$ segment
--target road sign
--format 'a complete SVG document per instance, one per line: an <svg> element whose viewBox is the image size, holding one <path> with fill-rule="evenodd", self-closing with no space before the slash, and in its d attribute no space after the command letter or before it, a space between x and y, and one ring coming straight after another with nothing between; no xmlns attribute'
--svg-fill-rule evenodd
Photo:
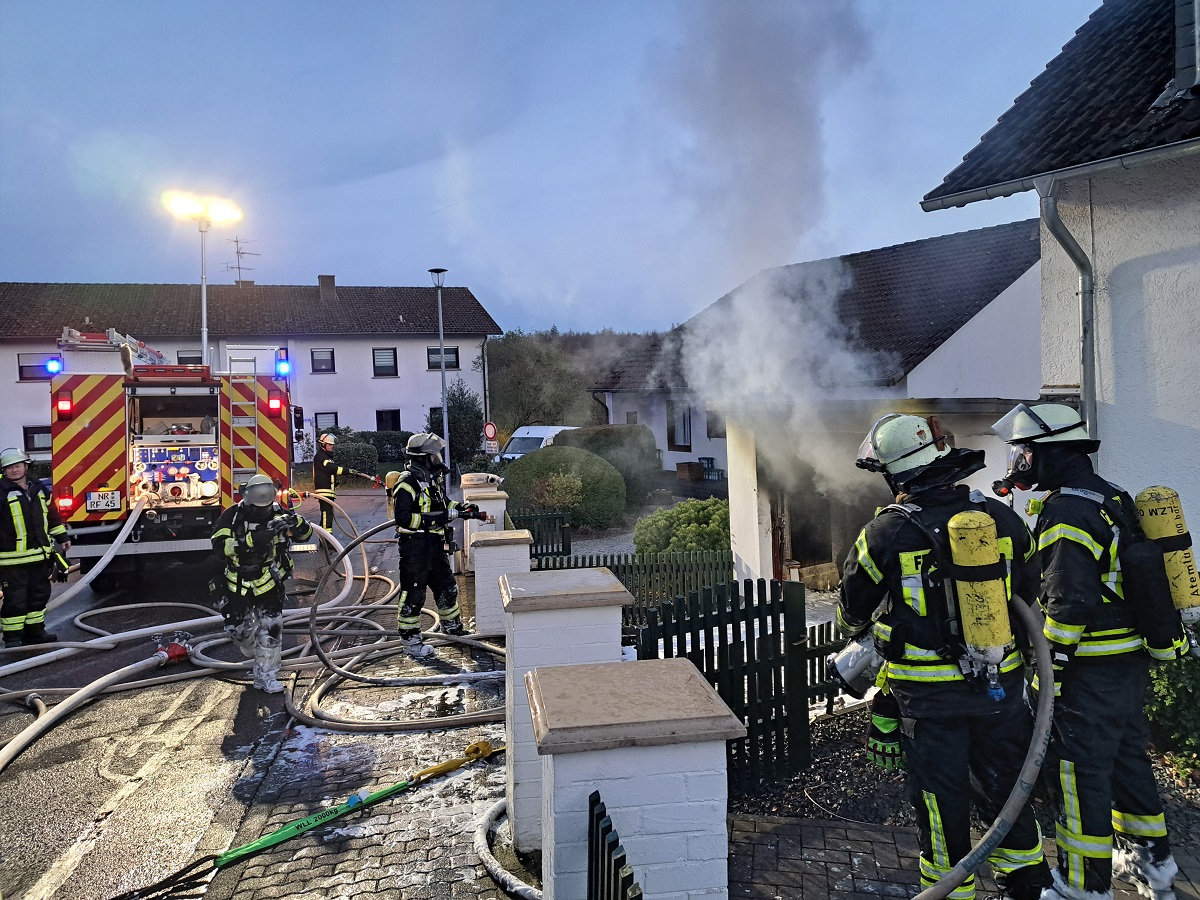
<svg viewBox="0 0 1200 900"><path fill-rule="evenodd" d="M489 421L484 424L483 429L485 440L491 442L496 440L498 432L496 425L492 422Z"/></svg>
<svg viewBox="0 0 1200 900"><path fill-rule="evenodd" d="M492 455L499 453L499 443L494 440L487 440L485 443L485 454Z"/></svg>

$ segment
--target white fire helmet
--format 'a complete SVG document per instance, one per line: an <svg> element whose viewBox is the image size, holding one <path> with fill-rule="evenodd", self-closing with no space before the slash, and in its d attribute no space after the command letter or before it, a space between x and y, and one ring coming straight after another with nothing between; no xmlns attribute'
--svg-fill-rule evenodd
<svg viewBox="0 0 1200 900"><path fill-rule="evenodd" d="M336 436L328 433L324 433L319 436L318 440L319 444L328 448L332 448L336 443Z"/></svg>
<svg viewBox="0 0 1200 900"><path fill-rule="evenodd" d="M417 433L410 437L406 446L406 455L413 457L424 455L428 456L436 467L443 464L442 453L446 445L442 438L431 433Z"/></svg>
<svg viewBox="0 0 1200 900"><path fill-rule="evenodd" d="M878 419L859 449L855 465L868 471L896 475L926 466L950 452L950 447L944 436L939 432L924 417L895 413L889 413Z"/></svg>
<svg viewBox="0 0 1200 900"><path fill-rule="evenodd" d="M276 499L276 486L270 477L262 473L258 473L251 477L240 489L240 493L244 501L251 505L261 507L269 507Z"/></svg>
<svg viewBox="0 0 1200 900"><path fill-rule="evenodd" d="M15 448L6 448L0 455L0 469L5 468L20 463L32 463L31 457L26 453Z"/></svg>
<svg viewBox="0 0 1200 900"><path fill-rule="evenodd" d="M1044 403L1032 405L1020 404L992 426L993 431L1007 443L1047 443L1091 440L1079 412L1070 406L1053 403Z"/></svg>

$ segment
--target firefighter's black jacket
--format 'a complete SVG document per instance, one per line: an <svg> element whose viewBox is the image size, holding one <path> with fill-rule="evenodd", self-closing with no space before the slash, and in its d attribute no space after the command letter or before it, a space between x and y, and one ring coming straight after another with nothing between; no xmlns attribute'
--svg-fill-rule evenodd
<svg viewBox="0 0 1200 900"><path fill-rule="evenodd" d="M941 559L951 562L946 524L957 513L970 510L985 512L995 520L1001 556L1009 561L1006 589L1031 602L1037 592L1038 570L1035 548L1029 531L1019 516L1004 504L960 485L927 489L905 498L910 515L888 506L865 526L844 564L838 620L843 630L855 635L871 627L876 611L887 601L872 629L878 645L886 651L888 683L904 715L933 717L985 714L997 708L987 700L981 685L965 678L957 662L964 649L949 619ZM1015 648L1002 662L1000 682L1009 698L1020 697L1024 663ZM915 516L940 545L935 553L930 539L909 516Z"/></svg>
<svg viewBox="0 0 1200 900"><path fill-rule="evenodd" d="M337 484L337 477L345 474L345 469L335 462L331 453L320 445L313 460L313 472L314 492L334 498Z"/></svg>
<svg viewBox="0 0 1200 900"><path fill-rule="evenodd" d="M440 524L432 521L440 513L450 509L458 510L464 505L447 498L442 481L438 478L419 477L411 466L403 471L392 491L394 506L394 518L398 536L402 537L420 534L431 534L444 537L446 519L442 516Z"/></svg>
<svg viewBox="0 0 1200 900"><path fill-rule="evenodd" d="M0 566L19 565L43 561L51 556L53 540L65 540L67 531L47 489L39 479L28 477L26 489L8 478L0 475L0 503L4 504L0 512Z"/></svg>

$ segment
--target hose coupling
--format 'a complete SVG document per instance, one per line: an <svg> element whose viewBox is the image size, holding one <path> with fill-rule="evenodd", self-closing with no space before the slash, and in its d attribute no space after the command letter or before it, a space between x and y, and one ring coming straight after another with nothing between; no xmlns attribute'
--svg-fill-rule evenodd
<svg viewBox="0 0 1200 900"><path fill-rule="evenodd" d="M171 641L167 646L160 646L154 655L160 658L160 666L165 664L179 662L190 658L191 648L186 644L175 641Z"/></svg>

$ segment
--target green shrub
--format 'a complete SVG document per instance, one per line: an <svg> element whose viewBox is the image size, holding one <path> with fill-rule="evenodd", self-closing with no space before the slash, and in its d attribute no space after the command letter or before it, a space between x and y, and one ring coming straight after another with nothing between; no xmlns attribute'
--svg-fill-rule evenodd
<svg viewBox="0 0 1200 900"><path fill-rule="evenodd" d="M620 473L606 461L593 454L578 448L553 445L533 452L509 463L504 476L503 490L509 494L511 506L518 507L534 504L534 486L554 475L572 475L578 478L582 487L582 499L573 516L574 524L601 528L613 526L622 520L625 506L625 485Z"/></svg>
<svg viewBox="0 0 1200 900"><path fill-rule="evenodd" d="M406 431L355 431L348 440L355 442L361 442L370 444L376 449L379 462L405 461L404 451L412 432Z"/></svg>
<svg viewBox="0 0 1200 900"><path fill-rule="evenodd" d="M690 499L679 503L672 507L660 510L638 521L635 526L634 537L635 552L640 553L687 551L730 551L729 504L727 500L711 498L706 500Z"/></svg>
<svg viewBox="0 0 1200 900"><path fill-rule="evenodd" d="M35 460L27 466L27 477L34 479L48 478L52 477L52 466L50 461L44 460Z"/></svg>
<svg viewBox="0 0 1200 900"><path fill-rule="evenodd" d="M356 442L349 439L336 443L332 455L335 462L342 467L353 469L373 476L377 471L379 462L378 453L373 445L363 442ZM349 486L357 480L348 480L343 477L342 483Z"/></svg>
<svg viewBox="0 0 1200 900"><path fill-rule="evenodd" d="M1200 752L1200 667L1193 660L1183 659L1157 665L1151 672L1151 686L1147 702L1147 714L1153 730L1156 745L1159 750L1196 754Z"/></svg>
<svg viewBox="0 0 1200 900"><path fill-rule="evenodd" d="M575 511L583 501L583 482L577 474L553 474L534 482L531 491L531 498L537 506Z"/></svg>
<svg viewBox="0 0 1200 900"><path fill-rule="evenodd" d="M639 509L647 505L649 493L654 490L661 475L661 467L653 434L647 426L639 425L617 425L589 426L561 432L555 436L555 445L577 447L600 456L620 472L625 482L627 507L631 509Z"/></svg>

